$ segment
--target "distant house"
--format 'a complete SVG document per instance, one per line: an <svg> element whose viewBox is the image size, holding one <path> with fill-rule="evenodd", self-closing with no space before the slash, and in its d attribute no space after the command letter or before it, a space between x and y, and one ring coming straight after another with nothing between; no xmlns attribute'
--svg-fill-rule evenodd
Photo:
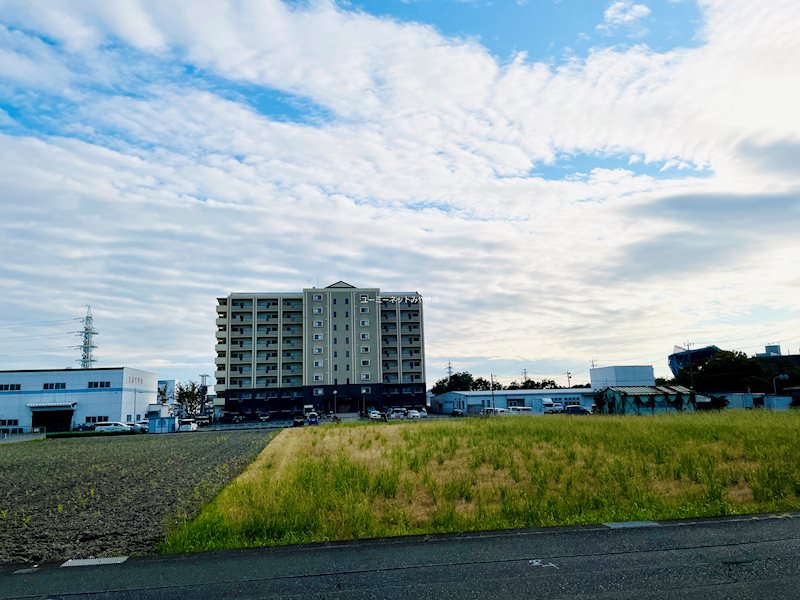
<svg viewBox="0 0 800 600"><path fill-rule="evenodd" d="M708 402L707 398L698 396L689 389L682 386L612 386L595 392L595 403L599 412L610 414L651 414L675 411L695 410L698 402Z"/></svg>

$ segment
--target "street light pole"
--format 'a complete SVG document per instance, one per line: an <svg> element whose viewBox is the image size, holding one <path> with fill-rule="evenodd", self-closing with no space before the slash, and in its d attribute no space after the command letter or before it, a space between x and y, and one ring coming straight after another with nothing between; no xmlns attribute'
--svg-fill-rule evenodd
<svg viewBox="0 0 800 600"><path fill-rule="evenodd" d="M780 374L773 378L773 385L774 395L777 396L777 387L776 382L778 379L782 380L786 380L789 378L788 374Z"/></svg>
<svg viewBox="0 0 800 600"><path fill-rule="evenodd" d="M334 403L334 416L338 415L337 414L337 402L336 404L337 399L337 395L338 391L336 390L333 391Z"/></svg>

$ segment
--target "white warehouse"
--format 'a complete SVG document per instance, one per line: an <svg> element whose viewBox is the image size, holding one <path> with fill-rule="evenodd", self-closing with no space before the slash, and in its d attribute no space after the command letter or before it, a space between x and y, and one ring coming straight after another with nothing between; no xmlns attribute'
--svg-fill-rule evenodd
<svg viewBox="0 0 800 600"><path fill-rule="evenodd" d="M105 421L137 421L146 417L148 405L156 403L158 377L156 373L125 367L111 368L0 371L0 433L27 433L33 431L68 431L81 424Z"/></svg>

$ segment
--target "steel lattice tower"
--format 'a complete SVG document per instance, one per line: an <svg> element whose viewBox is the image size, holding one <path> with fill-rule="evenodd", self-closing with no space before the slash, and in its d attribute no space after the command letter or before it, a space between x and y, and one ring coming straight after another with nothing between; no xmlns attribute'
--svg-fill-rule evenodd
<svg viewBox="0 0 800 600"><path fill-rule="evenodd" d="M87 304L87 311L86 316L82 319L83 325L83 330L76 333L82 338L82 344L74 347L81 350L81 358L77 360L82 369L91 369L96 360L92 355L92 350L97 347L93 342L93 337L99 333L93 328L93 320L91 311L91 307Z"/></svg>

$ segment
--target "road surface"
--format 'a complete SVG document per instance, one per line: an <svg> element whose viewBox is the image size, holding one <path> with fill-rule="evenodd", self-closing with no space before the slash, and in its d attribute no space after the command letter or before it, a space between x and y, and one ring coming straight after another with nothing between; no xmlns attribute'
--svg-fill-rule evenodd
<svg viewBox="0 0 800 600"><path fill-rule="evenodd" d="M89 566L33 565L0 565L0 598L129 599L304 598L381 599L420 598L440 600L455 598L624 598L633 599L800 598L800 513L719 519L538 529L359 541L171 556L130 557L116 564Z"/></svg>

